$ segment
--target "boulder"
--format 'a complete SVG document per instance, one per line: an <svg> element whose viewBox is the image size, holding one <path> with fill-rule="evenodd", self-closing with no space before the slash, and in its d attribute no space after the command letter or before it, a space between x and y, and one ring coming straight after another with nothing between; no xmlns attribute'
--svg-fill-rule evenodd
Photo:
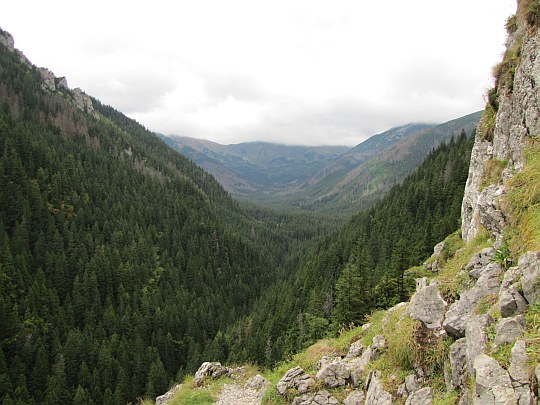
<svg viewBox="0 0 540 405"><path fill-rule="evenodd" d="M523 294L525 298L530 305L540 305L540 283L539 279L540 275L540 251L536 252L530 252L520 257L518 264L522 272L522 282Z"/></svg>
<svg viewBox="0 0 540 405"><path fill-rule="evenodd" d="M404 398L408 397L411 393L417 390L418 390L419 386L418 381L415 374L411 374L404 378L405 379L404 383L399 386L397 392L398 397Z"/></svg>
<svg viewBox="0 0 540 405"><path fill-rule="evenodd" d="M372 371L368 377L367 387L368 387L365 403L365 405L392 405L393 401L391 394L385 390L381 380L379 371Z"/></svg>
<svg viewBox="0 0 540 405"><path fill-rule="evenodd" d="M522 315L518 315L513 317L508 318L504 318L499 321L496 327L496 335L493 344L494 349L497 349L500 345L505 344L512 344L519 338L523 335L526 326L524 316Z"/></svg>
<svg viewBox="0 0 540 405"><path fill-rule="evenodd" d="M292 404L295 405L338 405L339 401L329 393L325 390L321 390L314 394L306 394L300 397L295 398Z"/></svg>
<svg viewBox="0 0 540 405"><path fill-rule="evenodd" d="M465 271L469 274L470 277L477 279L480 277L482 271L490 262L495 253L495 249L489 247L483 249L479 252L473 255L468 263L465 267Z"/></svg>
<svg viewBox="0 0 540 405"><path fill-rule="evenodd" d="M529 378L529 369L527 363L527 359L526 344L524 340L518 340L512 348L511 355L510 366L508 370L517 398L519 405L528 405L533 404L534 396L531 390L531 384Z"/></svg>
<svg viewBox="0 0 540 405"><path fill-rule="evenodd" d="M346 359L355 358L361 356L364 350L364 347L361 340L357 340L350 345L349 350L346 356Z"/></svg>
<svg viewBox="0 0 540 405"><path fill-rule="evenodd" d="M258 391L262 391L267 389L270 385L269 381L259 374L258 374L246 380L245 386L246 388L251 389Z"/></svg>
<svg viewBox="0 0 540 405"><path fill-rule="evenodd" d="M484 354L479 354L474 361L474 368L476 376L475 383L475 396L473 402L476 405L492 405L496 404L513 405L517 404L515 395L510 378L506 370L501 367L496 360L491 357Z"/></svg>
<svg viewBox="0 0 540 405"><path fill-rule="evenodd" d="M317 373L316 377L324 382L326 386L330 388L334 388L345 385L351 374L343 362L335 362L329 364L324 367Z"/></svg>
<svg viewBox="0 0 540 405"><path fill-rule="evenodd" d="M500 279L502 272L501 266L496 263L490 263L483 269L479 278L475 285L471 288L460 293L460 299L452 304L447 311L442 325L448 334L456 338L464 337L467 323L469 319L473 314L475 308L482 298L499 292L501 282Z"/></svg>
<svg viewBox="0 0 540 405"><path fill-rule="evenodd" d="M502 284L499 294L499 307L501 314L503 318L509 317L524 313L527 307L527 302L524 297L520 293L518 287L518 283L515 283L506 288Z"/></svg>
<svg viewBox="0 0 540 405"><path fill-rule="evenodd" d="M206 378L209 377L213 379L216 379L228 373L229 373L229 369L223 366L218 362L204 362L199 368L195 374L195 383L197 386L201 385Z"/></svg>
<svg viewBox="0 0 540 405"><path fill-rule="evenodd" d="M431 405L433 396L431 387L426 387L413 392L410 394L405 403L405 405Z"/></svg>
<svg viewBox="0 0 540 405"><path fill-rule="evenodd" d="M408 308L408 312L411 317L420 321L429 329L441 327L444 318L447 304L443 299L439 291L436 281L433 281L429 286L425 286L415 293L412 297Z"/></svg>
<svg viewBox="0 0 540 405"><path fill-rule="evenodd" d="M298 366L289 370L288 370L278 383L277 382L276 388L278 392L282 395L290 388L294 388L298 390L299 393L304 393L308 391L315 383L314 379L301 368Z"/></svg>
<svg viewBox="0 0 540 405"><path fill-rule="evenodd" d="M490 315L486 314L482 315L473 315L467 323L465 335L466 344L467 366L469 375L473 375L474 370L473 367L474 360L476 356L487 351L488 347L488 340L487 329L494 321Z"/></svg>
<svg viewBox="0 0 540 405"><path fill-rule="evenodd" d="M364 404L365 397L365 393L363 391L359 390L355 390L351 392L350 392L343 402L343 405L360 405Z"/></svg>
<svg viewBox="0 0 540 405"><path fill-rule="evenodd" d="M450 347L449 357L450 361L452 381L452 386L455 388L459 388L463 387L468 380L467 346L466 338L462 338L455 341Z"/></svg>

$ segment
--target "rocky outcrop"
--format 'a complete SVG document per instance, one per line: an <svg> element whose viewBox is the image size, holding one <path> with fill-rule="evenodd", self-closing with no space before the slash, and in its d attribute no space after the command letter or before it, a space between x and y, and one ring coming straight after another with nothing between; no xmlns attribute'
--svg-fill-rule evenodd
<svg viewBox="0 0 540 405"><path fill-rule="evenodd" d="M517 339L521 337L525 329L525 321L523 315L518 315L514 317L501 319L498 323L496 327L496 333L495 338L493 344L495 350L501 345L506 344L513 344Z"/></svg>
<svg viewBox="0 0 540 405"><path fill-rule="evenodd" d="M363 391L357 390L353 390L355 391L350 392L343 402L343 405L362 405L364 402L365 398L365 394Z"/></svg>
<svg viewBox="0 0 540 405"><path fill-rule="evenodd" d="M12 51L15 49L14 46L14 39L12 35L8 32L0 29L0 45L2 45L8 49Z"/></svg>
<svg viewBox="0 0 540 405"><path fill-rule="evenodd" d="M330 388L335 388L346 384L350 377L350 373L344 363L340 362L335 362L327 365L320 370L316 375L317 378L325 383L326 386Z"/></svg>
<svg viewBox="0 0 540 405"><path fill-rule="evenodd" d="M425 286L415 293L411 299L408 311L411 317L420 321L429 329L437 328L441 327L445 314L447 306L440 293L436 281L433 281L429 286Z"/></svg>
<svg viewBox="0 0 540 405"><path fill-rule="evenodd" d="M314 394L306 394L300 397L294 399L292 404L295 405L338 405L339 401L328 392L324 390L321 390Z"/></svg>
<svg viewBox="0 0 540 405"><path fill-rule="evenodd" d="M496 404L515 405L516 401L515 395L510 377L509 378L508 372L501 367L496 360L489 356L482 354L475 358L474 363L475 377L475 395L473 401L474 405L492 405Z"/></svg>
<svg viewBox="0 0 540 405"><path fill-rule="evenodd" d="M304 393L308 391L315 384L315 380L300 367L295 367L295 368L288 370L278 383L276 387L278 392L283 395L288 389L292 388L297 389L299 393Z"/></svg>
<svg viewBox="0 0 540 405"><path fill-rule="evenodd" d="M432 390L430 387L425 387L414 392L410 394L405 403L405 405L431 405L433 397Z"/></svg>
<svg viewBox="0 0 540 405"><path fill-rule="evenodd" d="M365 403L365 405L392 405L393 401L391 394L385 390L383 384L381 380L379 371L372 371L368 377L367 384L368 388Z"/></svg>
<svg viewBox="0 0 540 405"><path fill-rule="evenodd" d="M195 383L197 386L202 385L207 378L216 379L226 374L230 371L227 367L222 366L220 362L204 362L199 368L195 374Z"/></svg>
<svg viewBox="0 0 540 405"><path fill-rule="evenodd" d="M530 305L540 305L540 252L530 252L521 257L518 263L518 266L521 270L523 276L521 284L523 289L523 293L525 298Z"/></svg>
<svg viewBox="0 0 540 405"><path fill-rule="evenodd" d="M156 396L155 405L164 405L168 403L168 401L172 399L180 389L182 386L181 384L177 384L170 390L166 393L157 397Z"/></svg>

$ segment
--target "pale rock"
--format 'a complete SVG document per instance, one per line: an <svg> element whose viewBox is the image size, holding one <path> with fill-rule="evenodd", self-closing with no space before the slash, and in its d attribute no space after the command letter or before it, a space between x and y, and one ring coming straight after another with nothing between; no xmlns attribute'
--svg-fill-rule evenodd
<svg viewBox="0 0 540 405"><path fill-rule="evenodd" d="M497 349L500 345L505 344L512 344L519 338L523 335L526 326L525 321L523 315L518 315L513 317L508 318L504 318L499 321L496 327L496 335L493 344L494 349Z"/></svg>
<svg viewBox="0 0 540 405"><path fill-rule="evenodd" d="M514 389L516 393L519 405L532 405L534 402L534 395L531 391L531 383L529 379L529 368L527 364L527 359L526 344L524 340L518 340L514 345L511 352L510 366L508 370Z"/></svg>
<svg viewBox="0 0 540 405"><path fill-rule="evenodd" d="M314 379L300 367L298 366L289 370L288 370L278 383L277 382L276 388L281 395L285 393L287 389L292 388L297 389L299 393L304 393L308 391L315 383Z"/></svg>
<svg viewBox="0 0 540 405"><path fill-rule="evenodd" d="M9 32L0 30L0 44L12 51L14 50L14 39L12 35Z"/></svg>
<svg viewBox="0 0 540 405"><path fill-rule="evenodd" d="M507 405L516 405L517 403L511 380L507 372L500 366L496 360L491 357L484 354L479 354L474 361L474 367L476 376L475 383L475 394L473 402L474 405L492 405L496 404Z"/></svg>
<svg viewBox="0 0 540 405"><path fill-rule="evenodd" d="M229 369L223 366L218 362L204 362L199 368L195 374L195 384L199 386L203 383L206 378L209 377L213 379L216 379L228 373L229 373Z"/></svg>
<svg viewBox="0 0 540 405"><path fill-rule="evenodd" d="M371 329L372 324L370 323L365 323L367 324L363 324L361 328L362 330L363 331L367 331L370 327Z"/></svg>
<svg viewBox="0 0 540 405"><path fill-rule="evenodd" d="M386 348L386 341L383 335L378 335L373 338L373 339L371 347L375 352L379 352L379 353ZM374 358L371 359L374 360Z"/></svg>
<svg viewBox="0 0 540 405"><path fill-rule="evenodd" d="M69 88L66 77L60 77L58 78L57 79L57 88L60 88L69 89Z"/></svg>
<svg viewBox="0 0 540 405"><path fill-rule="evenodd" d="M368 388L365 403L365 405L392 405L393 401L391 394L385 390L381 380L379 371L371 371L368 380Z"/></svg>
<svg viewBox="0 0 540 405"><path fill-rule="evenodd" d="M364 404L365 398L365 394L363 391L357 390L353 390L355 391L350 392L343 402L343 405L360 405Z"/></svg>
<svg viewBox="0 0 540 405"><path fill-rule="evenodd" d="M167 404L168 401L173 398L182 386L181 384L177 384L167 392L164 394L157 397L156 397L155 401L155 405L163 405Z"/></svg>
<svg viewBox="0 0 540 405"><path fill-rule="evenodd" d="M41 67L37 69L39 73L43 82L42 85L44 89L50 91L54 91L56 90L56 86L55 81L56 78L53 72L46 68Z"/></svg>
<svg viewBox="0 0 540 405"><path fill-rule="evenodd" d="M361 356L364 350L364 347L361 340L357 340L350 345L348 352L345 359L354 358Z"/></svg>
<svg viewBox="0 0 540 405"><path fill-rule="evenodd" d="M433 397L433 395L431 387L426 387L413 392L410 394L405 403L405 405L431 405Z"/></svg>
<svg viewBox="0 0 540 405"><path fill-rule="evenodd" d="M451 367L452 385L454 388L458 388L463 387L468 379L467 354L467 345L466 338L460 338L453 343L450 347L449 358Z"/></svg>
<svg viewBox="0 0 540 405"><path fill-rule="evenodd" d="M500 277L502 273L501 265L494 263L490 263L485 267L476 283L472 288L463 291L460 295L460 299L452 304L447 311L443 322L443 326L447 333L456 338L464 337L466 324L472 315L477 304L485 297L492 294L498 293L500 288Z"/></svg>
<svg viewBox="0 0 540 405"><path fill-rule="evenodd" d="M467 324L465 332L467 364L469 375L473 375L474 369L474 360L478 355L486 352L488 348L488 340L487 329L494 321L492 317L488 314L471 316Z"/></svg>
<svg viewBox="0 0 540 405"><path fill-rule="evenodd" d="M476 279L480 277L482 271L491 261L495 253L495 249L489 247L483 249L479 252L475 253L471 258L468 263L465 267L465 271L468 272L469 276Z"/></svg>
<svg viewBox="0 0 540 405"><path fill-rule="evenodd" d="M502 284L499 293L499 307L501 315L504 318L513 316L524 313L527 307L527 302L524 297L520 293L518 287L518 283L515 283L506 288Z"/></svg>
<svg viewBox="0 0 540 405"><path fill-rule="evenodd" d="M346 366L341 362L335 362L327 365L323 368L317 373L316 377L324 382L326 386L330 388L334 388L345 385L350 376L350 373Z"/></svg>
<svg viewBox="0 0 540 405"><path fill-rule="evenodd" d="M295 405L338 405L339 401L329 393L325 390L321 390L314 394L306 394L300 397L295 398L292 404Z"/></svg>
<svg viewBox="0 0 540 405"><path fill-rule="evenodd" d="M497 184L493 184L484 188L480 194L477 201L480 218L482 225L499 241L502 237L503 229L505 229L507 225L507 221L504 212L501 208L501 202L506 194L506 190L505 186Z"/></svg>
<svg viewBox="0 0 540 405"><path fill-rule="evenodd" d="M399 386L397 392L398 397L405 398L411 394L413 392L417 391L419 387L419 384L415 374L411 374L407 376L406 375L404 383Z"/></svg>
<svg viewBox="0 0 540 405"><path fill-rule="evenodd" d="M258 391L264 391L270 386L270 382L262 376L258 374L246 380L245 386L246 388Z"/></svg>
<svg viewBox="0 0 540 405"><path fill-rule="evenodd" d="M323 356L317 363L317 368L320 369L324 368L325 367L330 364L341 361L341 357L331 356Z"/></svg>
<svg viewBox="0 0 540 405"><path fill-rule="evenodd" d="M408 308L408 312L411 317L420 321L429 329L437 328L441 327L445 314L447 304L443 299L440 293L436 281L434 281L428 286L424 286L411 297L410 304Z"/></svg>
<svg viewBox="0 0 540 405"><path fill-rule="evenodd" d="M530 305L540 305L540 251L535 252L530 252L520 257L518 264L522 272L522 285L524 297Z"/></svg>
<svg viewBox="0 0 540 405"><path fill-rule="evenodd" d="M94 109L92 101L90 97L79 88L75 88L72 92L74 102L76 107L81 110L86 112L94 117L98 117L97 113Z"/></svg>

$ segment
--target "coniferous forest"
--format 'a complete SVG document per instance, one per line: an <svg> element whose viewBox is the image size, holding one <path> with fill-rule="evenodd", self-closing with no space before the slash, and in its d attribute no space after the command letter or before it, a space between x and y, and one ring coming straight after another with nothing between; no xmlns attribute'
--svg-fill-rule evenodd
<svg viewBox="0 0 540 405"><path fill-rule="evenodd" d="M204 361L253 362L270 367L289 354L341 326L359 322L375 308L390 306L406 298L411 292L411 281L404 271L429 257L433 245L458 228L461 203L473 138L463 133L432 152L425 163L374 207L353 217L344 228L336 230L331 217L274 211L232 200L212 177L164 144L157 136L124 115L93 98L93 115L74 106L69 89L51 92L43 88L37 68L20 62L18 55L0 46L0 401L4 404L123 404L166 392L172 382L193 371Z"/></svg>

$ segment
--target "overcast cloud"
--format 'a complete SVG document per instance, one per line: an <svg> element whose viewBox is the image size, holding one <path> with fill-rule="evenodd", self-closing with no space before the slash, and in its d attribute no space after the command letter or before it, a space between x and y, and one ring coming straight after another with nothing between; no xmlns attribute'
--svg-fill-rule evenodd
<svg viewBox="0 0 540 405"><path fill-rule="evenodd" d="M250 0L110 1L75 2L66 0L49 2L34 1L10 1L2 6L0 26L14 36L16 45L35 65L48 67L58 76L67 76L69 87L78 87L132 117L155 132L203 138L222 143L262 140L292 144L358 144L368 136L408 122L442 122L482 109L486 90L492 85L491 69L501 58L505 39L504 22L516 9L516 0L389 0L382 2L350 0Z"/></svg>

